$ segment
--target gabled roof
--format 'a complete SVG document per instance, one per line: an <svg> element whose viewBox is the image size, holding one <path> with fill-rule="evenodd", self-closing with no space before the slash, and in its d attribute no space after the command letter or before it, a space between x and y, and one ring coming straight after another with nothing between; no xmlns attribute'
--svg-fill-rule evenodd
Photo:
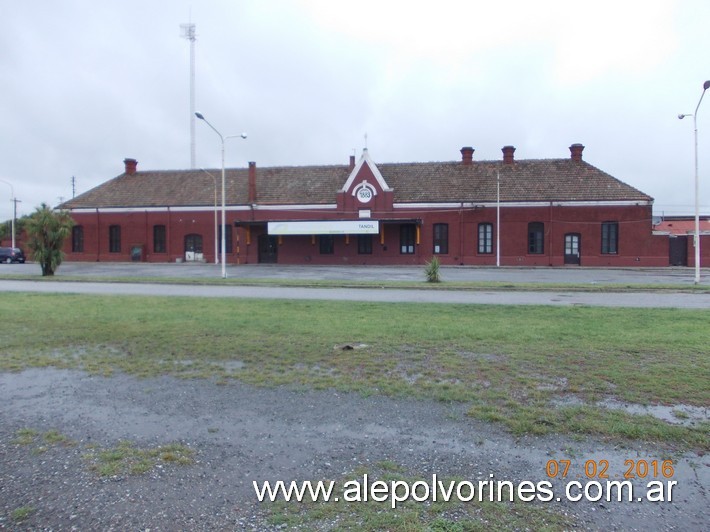
<svg viewBox="0 0 710 532"><path fill-rule="evenodd" d="M391 190L391 189L382 175L377 166L370 157L367 148L365 148L358 164L354 167L342 188L342 192L348 192L353 183L356 179L363 166L367 165L370 169L377 183L382 190Z"/></svg>
<svg viewBox="0 0 710 532"><path fill-rule="evenodd" d="M496 183L498 172L500 176L501 202L573 201L652 201L651 197L585 162L568 159L542 159L538 160L518 160L509 164L499 161L478 161L463 165L461 161L418 163L389 163L376 165L383 179L393 192L395 203L478 202L496 202ZM210 206L214 204L215 182L219 191L221 184L221 169L209 169L214 179L203 170L141 171L132 175L122 174L63 204L62 208L76 208ZM268 167L256 169L257 204L302 205L335 204L337 195L351 176L351 169L346 165L329 166ZM249 169L226 169L226 204L243 205L248 203L248 179Z"/></svg>

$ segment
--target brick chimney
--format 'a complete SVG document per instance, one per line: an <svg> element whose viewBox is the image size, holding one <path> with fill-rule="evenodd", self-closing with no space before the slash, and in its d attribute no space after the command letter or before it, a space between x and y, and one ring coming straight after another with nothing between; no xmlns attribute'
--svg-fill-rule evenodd
<svg viewBox="0 0 710 532"><path fill-rule="evenodd" d="M248 203L252 204L256 203L257 199L256 184L256 162L249 162L248 179Z"/></svg>
<svg viewBox="0 0 710 532"><path fill-rule="evenodd" d="M585 147L579 143L575 143L569 147L571 154L571 159L578 162L582 160L582 153Z"/></svg>
<svg viewBox="0 0 710 532"><path fill-rule="evenodd" d="M125 167L125 173L128 175L134 175L137 171L137 160L131 158L127 158L123 160Z"/></svg>
<svg viewBox="0 0 710 532"><path fill-rule="evenodd" d="M472 157L475 150L471 147L462 147L460 151L462 155L462 164L465 165L471 165L473 161Z"/></svg>
<svg viewBox="0 0 710 532"><path fill-rule="evenodd" d="M514 146L505 146L502 148L503 156L503 162L506 164L513 164L514 162L514 153L516 149Z"/></svg>
<svg viewBox="0 0 710 532"><path fill-rule="evenodd" d="M354 170L355 166L355 155L350 155L349 162L349 169L350 171Z"/></svg>

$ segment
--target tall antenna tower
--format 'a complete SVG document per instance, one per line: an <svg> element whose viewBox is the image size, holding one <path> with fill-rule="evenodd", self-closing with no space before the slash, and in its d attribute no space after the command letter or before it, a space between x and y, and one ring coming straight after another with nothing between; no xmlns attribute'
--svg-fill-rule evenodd
<svg viewBox="0 0 710 532"><path fill-rule="evenodd" d="M181 24L181 36L190 41L190 123L191 153L191 167L193 170L196 166L195 129L195 40L196 42L195 24L191 23Z"/></svg>

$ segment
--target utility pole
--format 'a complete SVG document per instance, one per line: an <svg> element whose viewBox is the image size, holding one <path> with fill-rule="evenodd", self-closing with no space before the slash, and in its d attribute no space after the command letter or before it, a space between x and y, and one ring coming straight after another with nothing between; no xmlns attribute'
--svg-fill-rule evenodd
<svg viewBox="0 0 710 532"><path fill-rule="evenodd" d="M11 226L12 238L12 248L16 247L15 227L16 213L16 205L18 200L16 199L13 185L9 182L1 178L0 181L10 186L11 192L11 201L13 201L13 206L14 206L12 222Z"/></svg>
<svg viewBox="0 0 710 532"><path fill-rule="evenodd" d="M12 248L16 247L16 235L15 237L16 230L15 225L15 221L17 217L17 203L22 202L16 198L13 198L13 209L12 238Z"/></svg>

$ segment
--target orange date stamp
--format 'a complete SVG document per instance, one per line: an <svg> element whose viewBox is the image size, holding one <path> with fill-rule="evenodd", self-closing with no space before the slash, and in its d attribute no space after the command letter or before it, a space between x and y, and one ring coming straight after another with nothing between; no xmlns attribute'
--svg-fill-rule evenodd
<svg viewBox="0 0 710 532"><path fill-rule="evenodd" d="M558 460L548 460L545 471L548 477L562 479L569 477L603 479L614 478L635 479L658 478L672 478L675 472L672 460L649 460L641 459L637 460L629 459L625 461L621 472L611 475L609 460L587 460L583 463L573 464L573 460L560 459Z"/></svg>

